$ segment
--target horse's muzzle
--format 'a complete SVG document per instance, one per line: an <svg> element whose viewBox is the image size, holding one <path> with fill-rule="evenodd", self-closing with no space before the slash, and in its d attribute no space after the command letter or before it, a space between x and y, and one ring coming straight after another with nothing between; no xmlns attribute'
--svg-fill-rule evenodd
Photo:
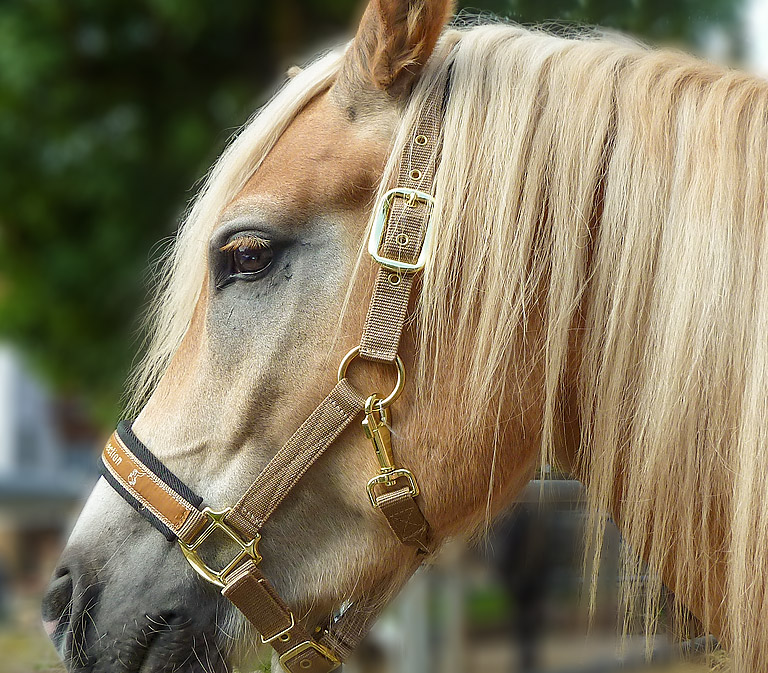
<svg viewBox="0 0 768 673"><path fill-rule="evenodd" d="M119 586L102 582L95 572L89 572L71 555L65 558L55 572L42 602L43 623L67 669L72 673L157 673L169 671L180 673L224 673L228 668L215 623L216 611L207 609L212 602L189 596L177 601L163 595L152 601L146 591L125 585ZM135 601L140 604L128 613L125 606Z"/></svg>

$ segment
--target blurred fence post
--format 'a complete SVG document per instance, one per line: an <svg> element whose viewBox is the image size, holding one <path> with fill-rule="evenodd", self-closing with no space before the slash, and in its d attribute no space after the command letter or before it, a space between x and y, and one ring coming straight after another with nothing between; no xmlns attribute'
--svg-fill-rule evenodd
<svg viewBox="0 0 768 673"><path fill-rule="evenodd" d="M436 642L438 650L436 660L437 666L434 673L466 673L465 652L465 599L464 574L466 570L466 560L464 556L466 545L463 540L453 540L442 550L438 576L434 577L439 585L439 590L442 595L438 596L440 613L439 619L440 633Z"/></svg>
<svg viewBox="0 0 768 673"><path fill-rule="evenodd" d="M400 610L404 647L402 664L396 673L432 673L435 669L432 665L432 645L430 635L430 590L428 573L420 569L406 586L404 598L400 604Z"/></svg>

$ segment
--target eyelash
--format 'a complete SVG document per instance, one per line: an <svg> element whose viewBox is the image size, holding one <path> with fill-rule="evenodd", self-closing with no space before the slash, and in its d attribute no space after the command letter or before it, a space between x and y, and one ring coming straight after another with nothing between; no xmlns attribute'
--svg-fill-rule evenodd
<svg viewBox="0 0 768 673"><path fill-rule="evenodd" d="M242 247L255 250L268 248L272 246L267 240L255 235L249 234L250 235L239 236L229 242L220 248L220 252L230 252Z"/></svg>

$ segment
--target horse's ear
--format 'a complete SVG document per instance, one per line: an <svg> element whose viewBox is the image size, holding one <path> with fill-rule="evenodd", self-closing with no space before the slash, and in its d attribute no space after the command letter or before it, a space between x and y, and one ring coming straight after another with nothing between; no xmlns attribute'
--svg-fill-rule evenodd
<svg viewBox="0 0 768 673"><path fill-rule="evenodd" d="M408 91L429 59L442 30L452 15L454 0L370 0L362 18L358 31L346 58L340 77L343 84L385 91L396 98Z"/></svg>

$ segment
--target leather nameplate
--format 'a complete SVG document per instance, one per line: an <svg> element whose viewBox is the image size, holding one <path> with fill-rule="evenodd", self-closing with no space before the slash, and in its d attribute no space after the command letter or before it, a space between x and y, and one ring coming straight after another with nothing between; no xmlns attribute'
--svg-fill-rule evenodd
<svg viewBox="0 0 768 673"><path fill-rule="evenodd" d="M171 490L166 486L136 458L114 432L103 451L102 460L109 471L119 481L120 485L176 533L183 527L190 514L190 509L172 494Z"/></svg>

